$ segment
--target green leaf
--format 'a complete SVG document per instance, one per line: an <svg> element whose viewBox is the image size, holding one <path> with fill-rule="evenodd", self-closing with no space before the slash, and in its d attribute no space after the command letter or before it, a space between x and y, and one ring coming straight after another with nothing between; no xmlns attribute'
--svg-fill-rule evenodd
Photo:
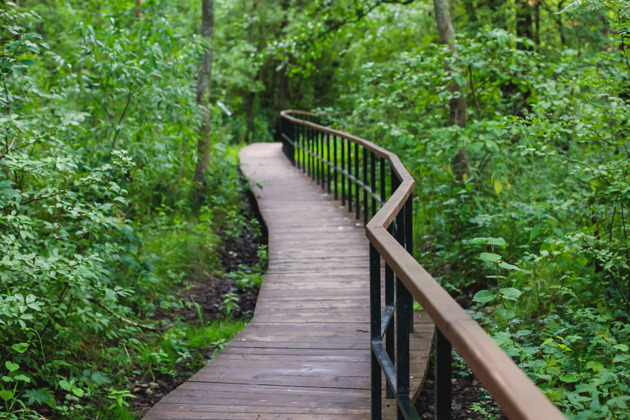
<svg viewBox="0 0 630 420"><path fill-rule="evenodd" d="M473 302L486 303L490 302L496 299L496 294L493 293L489 290L481 290L475 294L473 298Z"/></svg>
<svg viewBox="0 0 630 420"><path fill-rule="evenodd" d="M520 268L514 265L502 261L498 263L499 268L500 267L509 270L513 270L522 271Z"/></svg>
<svg viewBox="0 0 630 420"><path fill-rule="evenodd" d="M519 290L515 288L500 288L499 292L503 298L511 300L516 300L521 296L522 292Z"/></svg>
<svg viewBox="0 0 630 420"><path fill-rule="evenodd" d="M22 374L20 375L16 375L14 379L18 381L23 381L29 383L31 382L31 379L27 376Z"/></svg>
<svg viewBox="0 0 630 420"><path fill-rule="evenodd" d="M9 372L13 372L18 370L19 369L19 365L10 361L6 361L5 364L5 365Z"/></svg>
<svg viewBox="0 0 630 420"><path fill-rule="evenodd" d="M72 392L78 397L82 397L84 395L84 391L80 388L78 388L74 387L73 389L72 387Z"/></svg>
<svg viewBox="0 0 630 420"><path fill-rule="evenodd" d="M26 397L28 405L29 404L30 405L34 404L41 405L45 403L49 400L48 396L42 393L37 390L28 390L24 392L24 396Z"/></svg>
<svg viewBox="0 0 630 420"><path fill-rule="evenodd" d="M18 343L12 345L13 350L14 350L19 353L23 353L28 349L29 345L29 343Z"/></svg>
<svg viewBox="0 0 630 420"><path fill-rule="evenodd" d="M473 238L470 242L475 245L493 245L497 246L504 247L507 245L506 241L502 238L501 237L497 238L487 237L479 237L477 238Z"/></svg>
<svg viewBox="0 0 630 420"><path fill-rule="evenodd" d="M7 390L1 390L0 393L0 398L1 398L6 401L8 401L12 399L14 394L14 392Z"/></svg>
<svg viewBox="0 0 630 420"><path fill-rule="evenodd" d="M59 386L63 389L67 391L70 391L71 389L71 384L66 380L60 380L59 382Z"/></svg>
<svg viewBox="0 0 630 420"><path fill-rule="evenodd" d="M500 255L493 253L485 253L485 252L480 254L479 258L485 262L488 263L495 263L501 260L502 257Z"/></svg>
<svg viewBox="0 0 630 420"><path fill-rule="evenodd" d="M515 312L511 310L503 308L504 307L499 307L496 312L497 316L502 319L505 320L509 320L514 318L515 316Z"/></svg>
<svg viewBox="0 0 630 420"><path fill-rule="evenodd" d="M579 377L573 373L567 373L569 374L562 375L560 378L561 381L568 383L573 383L578 381L579 379Z"/></svg>
<svg viewBox="0 0 630 420"><path fill-rule="evenodd" d="M107 376L105 373L100 372L96 372L92 373L91 378L94 382L100 385L104 384L105 383L110 383L111 381Z"/></svg>

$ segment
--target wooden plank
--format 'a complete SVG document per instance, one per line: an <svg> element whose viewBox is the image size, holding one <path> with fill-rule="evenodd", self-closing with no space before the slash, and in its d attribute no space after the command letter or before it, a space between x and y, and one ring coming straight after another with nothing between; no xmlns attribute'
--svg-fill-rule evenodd
<svg viewBox="0 0 630 420"><path fill-rule="evenodd" d="M370 418L369 270L368 263L368 245L362 224L339 203L291 166L281 152L279 144L256 144L244 148L240 155L243 173L249 178L269 232L269 266L264 278L253 319L206 367L161 400L147 415L146 419L315 419ZM421 318L416 324L416 332L412 337L412 377L424 376L433 326Z"/></svg>

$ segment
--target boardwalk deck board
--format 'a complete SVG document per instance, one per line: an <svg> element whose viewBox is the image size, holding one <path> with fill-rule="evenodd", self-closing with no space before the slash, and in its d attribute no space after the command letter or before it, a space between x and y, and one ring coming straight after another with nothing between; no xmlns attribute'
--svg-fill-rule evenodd
<svg viewBox="0 0 630 420"><path fill-rule="evenodd" d="M280 144L265 143L247 146L239 155L243 172L249 178L269 233L269 267L263 281L253 319L206 367L165 397L147 414L146 419L366 419L370 418L369 282L368 261L368 243L361 224L318 186L292 166L282 154ZM412 379L416 384L424 374L434 326L427 318L417 314L416 331L412 337ZM385 416L394 415L391 409Z"/></svg>

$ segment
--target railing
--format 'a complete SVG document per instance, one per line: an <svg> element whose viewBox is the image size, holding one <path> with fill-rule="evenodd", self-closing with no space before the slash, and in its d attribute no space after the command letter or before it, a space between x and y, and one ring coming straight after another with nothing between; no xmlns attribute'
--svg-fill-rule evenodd
<svg viewBox="0 0 630 420"><path fill-rule="evenodd" d="M512 419L551 420L565 418L558 410L470 316L450 296L412 256L412 196L414 181L396 155L366 140L316 124L319 115L298 111L283 111L281 115L283 151L295 166L310 176L359 218L363 217L370 248L370 324L372 372L372 419L381 419L382 373L386 380L386 397L397 399L398 419L419 418L409 398L409 334L412 329L413 297L419 302L436 325L435 344L435 419L451 419L451 368L452 346L457 351L497 403L506 417ZM381 282L384 271L385 282L385 306L381 308Z"/></svg>

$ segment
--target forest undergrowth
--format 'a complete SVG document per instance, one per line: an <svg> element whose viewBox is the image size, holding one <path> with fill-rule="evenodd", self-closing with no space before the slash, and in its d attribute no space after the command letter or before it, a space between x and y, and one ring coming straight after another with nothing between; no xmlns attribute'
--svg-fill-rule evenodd
<svg viewBox="0 0 630 420"><path fill-rule="evenodd" d="M414 178L415 257L474 317L569 419L628 418L630 410L630 225L630 144L630 4L624 0L364 0L213 0L213 39L201 36L202 0L0 1L0 418L35 417L131 417L172 385L184 366L198 367L203 353L212 352L244 323L239 318L248 305L238 290L256 290L260 268L230 263L241 239L261 230L243 211L243 183L236 171L236 150L241 142L270 140L277 134L280 109L301 109L335 114L330 124L397 153ZM204 106L194 98L201 60L213 51L212 78ZM201 183L193 181L200 135L210 136L210 162ZM450 32L436 25L436 4L451 14ZM497 417L481 399L474 415ZM209 284L217 298L200 294L201 284Z"/></svg>

